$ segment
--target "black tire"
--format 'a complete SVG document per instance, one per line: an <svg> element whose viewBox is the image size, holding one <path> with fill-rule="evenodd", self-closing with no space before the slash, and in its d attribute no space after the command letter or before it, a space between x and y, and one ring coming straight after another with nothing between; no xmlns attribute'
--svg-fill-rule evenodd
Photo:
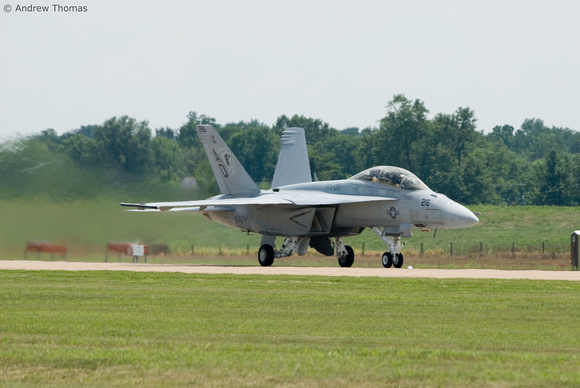
<svg viewBox="0 0 580 388"><path fill-rule="evenodd" d="M393 255L389 252L385 252L382 257L382 263L385 268L390 268L393 264Z"/></svg>
<svg viewBox="0 0 580 388"><path fill-rule="evenodd" d="M393 258L393 266L396 268L400 268L404 265L403 264L404 259L402 254L401 253L397 253Z"/></svg>
<svg viewBox="0 0 580 388"><path fill-rule="evenodd" d="M258 254L258 259L261 266L270 266L273 264L274 260L274 250L272 246L270 245L265 244L260 247Z"/></svg>
<svg viewBox="0 0 580 388"><path fill-rule="evenodd" d="M354 261L354 251L351 246L346 245L345 248L347 252L346 256L342 258L339 257L338 260L340 267L350 267L353 265Z"/></svg>

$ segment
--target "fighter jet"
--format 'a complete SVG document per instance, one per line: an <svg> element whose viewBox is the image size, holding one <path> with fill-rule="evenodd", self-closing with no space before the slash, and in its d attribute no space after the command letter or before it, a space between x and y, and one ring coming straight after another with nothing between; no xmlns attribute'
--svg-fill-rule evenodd
<svg viewBox="0 0 580 388"><path fill-rule="evenodd" d="M463 228L475 225L479 221L474 213L440 193L433 192L414 174L400 167L380 166L369 168L347 179L327 181L313 181L310 168L304 131L302 128L288 128L283 132L281 149L270 190L260 190L214 127L210 125L199 125L197 132L207 154L221 194L205 200L176 202L134 203L121 203L122 206L134 207L134 211L191 211L200 212L209 219L246 231L262 235L258 256L260 266L271 266L275 260L294 254L305 255L309 246L328 257L336 254L340 267L352 267L355 256L352 247L344 243L343 238L360 234L366 228L371 228L387 245L387 250L382 256L382 266L401 268L404 261L401 238L411 238L413 226L422 230ZM275 243L277 237L283 237L284 241L278 250Z"/></svg>

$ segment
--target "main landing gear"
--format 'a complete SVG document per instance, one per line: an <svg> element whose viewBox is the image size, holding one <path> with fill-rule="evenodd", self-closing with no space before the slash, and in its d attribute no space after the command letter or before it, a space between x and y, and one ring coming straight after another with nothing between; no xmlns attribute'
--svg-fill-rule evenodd
<svg viewBox="0 0 580 388"><path fill-rule="evenodd" d="M344 244L341 237L336 237L336 252L338 260L340 267L351 267L354 262L354 251L351 246L345 245Z"/></svg>
<svg viewBox="0 0 580 388"><path fill-rule="evenodd" d="M310 242L310 237L287 237L279 250L274 250L275 240L275 236L262 236L262 242L258 254L258 261L261 266L271 266L273 263L275 258L280 258L289 256L296 252L301 256L305 254ZM354 262L354 251L352 247L344 244L341 237L337 237L335 245L338 262L341 267L351 267ZM326 254L332 255L332 250L331 245L328 245L330 252Z"/></svg>
<svg viewBox="0 0 580 388"><path fill-rule="evenodd" d="M280 250L274 250L275 242L275 236L267 236L263 235L260 248L258 254L258 260L261 266L271 266L276 258L286 257L291 255L295 252L301 256L306 253L310 239L309 237L287 237L282 245Z"/></svg>
<svg viewBox="0 0 580 388"><path fill-rule="evenodd" d="M258 254L258 259L261 266L270 266L273 264L275 255L274 250L272 246L267 244L263 244L260 248Z"/></svg>

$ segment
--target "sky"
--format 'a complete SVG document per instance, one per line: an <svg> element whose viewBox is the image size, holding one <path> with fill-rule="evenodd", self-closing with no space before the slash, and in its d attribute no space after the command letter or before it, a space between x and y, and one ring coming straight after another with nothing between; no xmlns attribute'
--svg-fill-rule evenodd
<svg viewBox="0 0 580 388"><path fill-rule="evenodd" d="M423 101L432 117L439 113L452 114L459 106L474 109L478 130L490 131L495 125L509 124L518 129L526 118L541 118L546 125L580 130L580 2L574 0L526 1L504 0L467 1L431 0L390 1L292 0L134 1L84 0L62 3L41 0L24 3L5 0L0 15L0 139L36 133L51 127L61 134L89 124L101 124L109 118L127 115L140 121L147 120L152 129L166 127L177 129L185 122L190 111L211 116L219 123L257 120L271 126L279 116L296 114L321 119L336 129L376 127L386 112L387 103L397 94ZM85 6L85 12L67 12L52 4ZM22 6L49 6L48 11L23 12Z"/></svg>

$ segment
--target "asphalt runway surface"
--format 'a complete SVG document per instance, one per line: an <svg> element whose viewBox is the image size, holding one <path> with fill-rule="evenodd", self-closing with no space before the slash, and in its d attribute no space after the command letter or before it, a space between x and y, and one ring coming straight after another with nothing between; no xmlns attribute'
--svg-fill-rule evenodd
<svg viewBox="0 0 580 388"><path fill-rule="evenodd" d="M187 265L179 264L157 264L123 263L73 262L45 261L0 261L0 270L53 270L76 271L123 271L146 272L175 272L193 274L228 274L261 275L298 275L370 277L403 278L424 278L447 279L459 278L482 279L515 279L580 281L580 271L500 270L478 269L405 269L366 268L314 267L299 267L277 266L268 267L252 266Z"/></svg>

